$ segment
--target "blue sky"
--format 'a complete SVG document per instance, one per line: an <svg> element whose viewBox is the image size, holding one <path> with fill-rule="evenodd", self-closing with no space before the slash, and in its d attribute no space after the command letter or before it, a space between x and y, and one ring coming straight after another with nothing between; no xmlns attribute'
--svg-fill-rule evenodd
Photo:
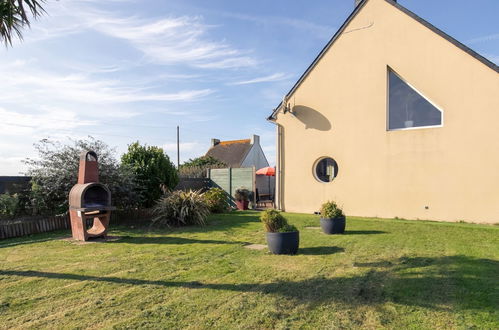
<svg viewBox="0 0 499 330"><path fill-rule="evenodd" d="M275 157L274 126L264 120L311 62L353 9L353 0L276 1L194 0L153 1L149 0L47 0L46 9L49 15L33 23L31 30L25 30L25 42L16 42L12 48L0 48L0 175L15 175L23 170L21 159L35 156L32 143L47 137L60 141L91 135L117 148L118 155L125 151L128 144L135 141L163 147L176 163L176 125L181 128L181 162L205 153L212 137L224 140L246 138L258 133L269 161L273 164ZM499 0L399 0L401 4L494 62L499 64Z"/></svg>

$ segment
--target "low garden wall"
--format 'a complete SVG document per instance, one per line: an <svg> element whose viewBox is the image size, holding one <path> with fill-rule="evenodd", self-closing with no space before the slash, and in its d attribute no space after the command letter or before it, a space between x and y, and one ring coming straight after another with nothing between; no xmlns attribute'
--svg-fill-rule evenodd
<svg viewBox="0 0 499 330"><path fill-rule="evenodd" d="M69 229L71 228L69 215L63 215L59 216L48 216L26 217L9 220L0 220L0 239L2 239L25 236L38 233L49 232L58 230ZM150 209L138 209L136 210L121 210L113 211L111 215L111 225L129 224L142 225L151 222L152 214ZM87 226L91 226L92 222L92 219L88 219Z"/></svg>

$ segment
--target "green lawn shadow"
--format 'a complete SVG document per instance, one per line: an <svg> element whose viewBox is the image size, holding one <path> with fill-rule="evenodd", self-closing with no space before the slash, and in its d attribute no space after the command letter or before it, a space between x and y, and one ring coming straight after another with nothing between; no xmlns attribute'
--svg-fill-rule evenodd
<svg viewBox="0 0 499 330"><path fill-rule="evenodd" d="M161 236L123 236L122 239L114 241L106 242L108 244L121 244L125 243L130 244L169 244L173 245L192 244L240 244L238 245L252 244L247 242L241 241L207 240L185 238L181 237Z"/></svg>
<svg viewBox="0 0 499 330"><path fill-rule="evenodd" d="M220 290L240 292L254 292L280 296L300 304L314 305L338 302L354 306L382 304L388 302L410 306L417 306L439 310L477 310L493 313L499 308L497 275L499 271L499 262L491 259L478 259L465 256L447 256L445 257L424 257L402 258L374 263L356 264L357 267L363 267L367 270L360 275L349 277L317 277L299 281L280 281L269 283L205 283L197 281L179 281L132 279L126 278L47 272L27 270L0 270L0 276L12 276L68 280L104 282L121 285L153 285L163 287Z"/></svg>

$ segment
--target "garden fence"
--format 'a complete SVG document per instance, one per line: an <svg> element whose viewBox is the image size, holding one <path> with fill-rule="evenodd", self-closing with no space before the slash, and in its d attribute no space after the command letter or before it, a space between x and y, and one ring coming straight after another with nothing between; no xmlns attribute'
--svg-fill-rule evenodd
<svg viewBox="0 0 499 330"><path fill-rule="evenodd" d="M4 220L0 221L0 239L2 239L25 236L33 234L67 229L71 228L69 216L67 215L63 215L59 216L33 217L22 218L11 220ZM120 210L112 212L111 217L111 224L132 224L139 225L149 223L152 217L152 212L148 209L139 209L137 210ZM92 224L92 219L88 219L86 224L89 228Z"/></svg>
<svg viewBox="0 0 499 330"><path fill-rule="evenodd" d="M249 190L252 194L251 198L254 202L256 185L255 168L251 167L249 168L235 168L213 169L208 169L208 176L212 183L213 187L218 187L222 189L229 195L234 198L236 190L240 188L244 188Z"/></svg>

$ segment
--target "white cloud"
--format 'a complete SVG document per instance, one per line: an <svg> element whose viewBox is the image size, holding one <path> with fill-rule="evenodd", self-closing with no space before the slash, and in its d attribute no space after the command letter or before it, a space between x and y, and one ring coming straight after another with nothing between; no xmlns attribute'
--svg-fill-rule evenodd
<svg viewBox="0 0 499 330"><path fill-rule="evenodd" d="M205 38L208 26L202 24L199 18L186 16L174 18L165 18L155 21L139 19L134 17L122 18L110 18L101 14L92 14L90 19L95 22L92 28L102 33L118 38L126 40L152 60L164 64L171 64L186 63L196 67L209 68L231 68L256 65L256 61L223 42L217 41L211 41Z"/></svg>
<svg viewBox="0 0 499 330"><path fill-rule="evenodd" d="M480 43L484 42L488 42L492 41L499 40L499 33L495 33L497 34L492 34L483 36L468 40L467 43L472 44Z"/></svg>
<svg viewBox="0 0 499 330"><path fill-rule="evenodd" d="M46 111L35 114L25 114L7 110L3 108L0 108L0 118L3 118L0 122L0 130L2 137L7 135L14 136L18 135L23 136L29 134L33 135L38 132L42 132L56 130L70 130L82 126L95 125L97 121L83 120L79 119L76 113L60 109L51 108L45 109Z"/></svg>
<svg viewBox="0 0 499 330"><path fill-rule="evenodd" d="M28 90L31 95L30 102L33 102L32 96L39 97L48 96L52 99L66 100L70 102L76 102L100 104L119 103L146 101L188 101L212 94L213 91L209 89L195 90L187 90L170 93L152 93L145 91L148 86L130 86L130 84L124 84L120 81L116 80L92 78L83 73L71 74L60 74L36 70L25 69L30 71L19 74L18 69L10 70L8 66L0 66L0 73L5 88L0 96L0 101L11 101L22 100Z"/></svg>
<svg viewBox="0 0 499 330"><path fill-rule="evenodd" d="M181 16L147 18L121 15L119 11L108 12L95 9L107 7L104 1L92 0L47 1L46 8L49 14L33 22L32 27L24 31L25 41L5 51L4 61L0 61L0 74L2 85L0 96L0 144L0 171L0 175L17 174L22 167L18 160L34 156L33 143L45 137L64 142L68 136L77 138L92 135L120 148L138 138L142 143L162 143L176 124L188 126L193 122L211 121L222 116L220 112L196 103L205 100L209 95L211 101L222 102L211 85L227 83L209 70L232 69L259 66L251 51L237 49L226 40L209 36L217 27L207 25L201 17ZM204 155L209 145L209 141L196 142L197 131L181 143L181 161ZM89 43L88 52L82 49L82 56L72 56L72 52L65 53L66 48L81 40L83 44L90 39L97 41ZM94 47L104 42L114 42L118 48L115 53L104 53ZM241 84L277 80L283 78L278 74L265 77L247 79ZM176 157L176 143L165 143L165 150ZM160 130L139 125L155 122L166 127Z"/></svg>
<svg viewBox="0 0 499 330"><path fill-rule="evenodd" d="M203 23L200 17L181 16L156 19L147 19L134 16L120 17L113 13L95 9L98 1L62 1L52 5L46 10L51 13L50 17L42 17L40 24L33 24L33 30L26 34L26 42L33 42L62 37L82 32L86 30L93 30L104 35L127 41L136 49L143 53L148 60L161 64L185 64L189 66L200 68L221 69L255 66L258 62L246 52L234 48L224 41L211 40L207 35L208 30L214 28Z"/></svg>
<svg viewBox="0 0 499 330"><path fill-rule="evenodd" d="M284 80L289 78L289 76L283 73L276 73L274 74L262 77L255 78L247 80L231 83L231 85L242 85L258 83L266 82L270 82Z"/></svg>
<svg viewBox="0 0 499 330"><path fill-rule="evenodd" d="M306 20L300 19L276 16L253 16L244 14L227 12L222 12L218 11L217 14L224 16L246 21L252 22L259 25L279 25L294 28L298 30L306 30L310 32L310 36L317 37L322 39L327 38L332 36L335 31L335 28L331 26L322 25L311 22Z"/></svg>

